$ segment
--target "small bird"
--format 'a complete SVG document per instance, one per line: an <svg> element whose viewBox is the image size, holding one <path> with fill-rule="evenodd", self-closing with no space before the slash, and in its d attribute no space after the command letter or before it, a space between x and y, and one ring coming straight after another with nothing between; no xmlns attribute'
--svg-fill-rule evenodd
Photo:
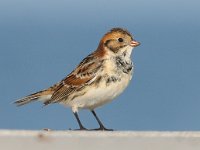
<svg viewBox="0 0 200 150"><path fill-rule="evenodd" d="M29 95L25 97L14 102L17 106L21 106L34 101L42 101L46 105L56 103L62 104L66 106L71 107L73 113L77 121L79 126L79 130L89 130L83 126L79 118L78 113L78 109L87 109L91 111L98 123L100 127L92 130L113 130L106 128L97 116L94 109L112 101L115 98L123 92L128 85L132 77L134 67L131 58L132 49L141 44L134 40L132 34L125 29L121 28L113 28L104 35L99 44L96 50L83 59L77 67L68 75L64 79L52 86L46 89Z"/></svg>

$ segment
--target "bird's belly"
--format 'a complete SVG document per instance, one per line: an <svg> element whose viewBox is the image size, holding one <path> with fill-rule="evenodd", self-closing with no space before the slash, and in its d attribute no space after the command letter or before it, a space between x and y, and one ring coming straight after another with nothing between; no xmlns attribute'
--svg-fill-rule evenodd
<svg viewBox="0 0 200 150"><path fill-rule="evenodd" d="M71 106L71 107L76 109L81 108L91 109L91 110L95 108L103 105L111 101L124 91L131 79L131 76L126 75L128 76L121 78L121 80L119 81L114 82L107 85L106 82L102 82L98 87L94 86L88 86L84 91L86 92L82 95L77 97L69 102L67 105Z"/></svg>

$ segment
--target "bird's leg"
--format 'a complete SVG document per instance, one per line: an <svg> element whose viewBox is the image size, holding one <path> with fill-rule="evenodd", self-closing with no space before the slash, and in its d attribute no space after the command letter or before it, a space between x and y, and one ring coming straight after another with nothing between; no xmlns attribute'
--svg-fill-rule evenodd
<svg viewBox="0 0 200 150"><path fill-rule="evenodd" d="M97 116L94 110L91 111L98 123L100 127L96 129L93 130L98 130L109 131L113 131L113 129L109 129L105 128L101 121L100 120Z"/></svg>
<svg viewBox="0 0 200 150"><path fill-rule="evenodd" d="M77 112L73 112L74 115L79 125L80 129L77 130L89 130L85 128L82 124L80 120Z"/></svg>

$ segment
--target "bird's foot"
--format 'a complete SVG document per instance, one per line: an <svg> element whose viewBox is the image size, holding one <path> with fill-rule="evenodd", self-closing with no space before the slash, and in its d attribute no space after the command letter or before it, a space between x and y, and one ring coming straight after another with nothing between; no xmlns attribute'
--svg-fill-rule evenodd
<svg viewBox="0 0 200 150"><path fill-rule="evenodd" d="M100 127L96 129L92 129L92 131L115 131L112 129L108 129L103 126L100 126Z"/></svg>

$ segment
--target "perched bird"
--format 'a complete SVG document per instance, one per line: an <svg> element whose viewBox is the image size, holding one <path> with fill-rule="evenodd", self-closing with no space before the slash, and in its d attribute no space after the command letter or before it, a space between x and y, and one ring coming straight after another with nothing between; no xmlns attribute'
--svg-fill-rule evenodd
<svg viewBox="0 0 200 150"><path fill-rule="evenodd" d="M90 110L96 119L100 127L93 130L113 130L105 128L105 127L95 113L94 109L107 103L110 102L120 94L121 94L128 85L132 77L134 67L131 58L132 49L140 44L140 43L134 40L132 35L125 29L121 28L113 28L103 36L96 50L83 59L79 65L68 75L64 79L52 86L46 89L29 95L23 98L16 101L15 104L19 106L38 100L43 102L45 106L46 105L56 103L62 104L71 108L81 130L87 130L82 124L79 118L78 113L78 109L86 109Z"/></svg>

